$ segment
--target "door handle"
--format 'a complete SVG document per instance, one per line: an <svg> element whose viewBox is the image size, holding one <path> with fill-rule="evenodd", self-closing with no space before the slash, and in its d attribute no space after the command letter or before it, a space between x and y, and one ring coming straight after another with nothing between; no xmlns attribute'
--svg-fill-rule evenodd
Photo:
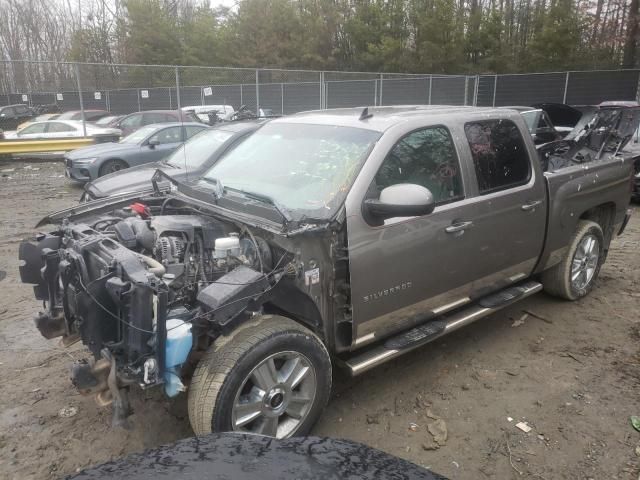
<svg viewBox="0 0 640 480"><path fill-rule="evenodd" d="M467 221L463 222L458 222L451 225L445 228L445 232L448 233L454 233L463 231L467 228L471 227L473 225L473 221Z"/></svg>
<svg viewBox="0 0 640 480"><path fill-rule="evenodd" d="M529 211L533 210L543 202L540 200L535 200L537 201L532 201L521 206L521 209L524 211Z"/></svg>

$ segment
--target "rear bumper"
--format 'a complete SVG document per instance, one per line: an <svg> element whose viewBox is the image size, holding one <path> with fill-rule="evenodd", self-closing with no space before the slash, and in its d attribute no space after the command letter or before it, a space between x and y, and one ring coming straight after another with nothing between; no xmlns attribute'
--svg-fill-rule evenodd
<svg viewBox="0 0 640 480"><path fill-rule="evenodd" d="M618 235L622 235L630 219L632 214L632 210L631 209L627 209L625 216L618 232Z"/></svg>

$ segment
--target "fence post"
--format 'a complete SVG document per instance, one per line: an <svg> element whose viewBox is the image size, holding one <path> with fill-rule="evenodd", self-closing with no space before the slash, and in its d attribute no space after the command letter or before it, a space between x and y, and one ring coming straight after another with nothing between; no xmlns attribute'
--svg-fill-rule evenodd
<svg viewBox="0 0 640 480"><path fill-rule="evenodd" d="M260 117L260 111L259 90L259 69L256 69L255 75L256 93L256 115Z"/></svg>
<svg viewBox="0 0 640 480"><path fill-rule="evenodd" d="M374 79L374 106L377 106L378 98L378 80L376 79Z"/></svg>
<svg viewBox="0 0 640 480"><path fill-rule="evenodd" d="M380 80L379 99L379 105L382 106L383 104L383 82L384 74L380 74Z"/></svg>
<svg viewBox="0 0 640 480"><path fill-rule="evenodd" d="M565 103L566 105L567 91L568 87L569 79L570 72L568 70L566 73L565 84L564 88L563 99L562 103Z"/></svg>
<svg viewBox="0 0 640 480"><path fill-rule="evenodd" d="M495 107L496 102L496 98L497 86L498 74L494 75L494 82L493 95L492 106Z"/></svg>
<svg viewBox="0 0 640 480"><path fill-rule="evenodd" d="M429 76L428 101L428 105L431 105L432 101L432 88L433 76L431 73Z"/></svg>
<svg viewBox="0 0 640 480"><path fill-rule="evenodd" d="M111 111L110 100L110 92L109 90L105 90L105 97L106 109L107 111Z"/></svg>
<svg viewBox="0 0 640 480"><path fill-rule="evenodd" d="M86 122L84 109L84 105L82 95L82 90L80 76L79 67L77 63L74 63L74 68L78 90L79 99L81 112L82 116L83 136L85 137L87 136L86 129Z"/></svg>
<svg viewBox="0 0 640 480"><path fill-rule="evenodd" d="M281 115L284 115L284 83L281 83Z"/></svg>
<svg viewBox="0 0 640 480"><path fill-rule="evenodd" d="M468 88L469 76L467 75L465 75L464 94L464 106L467 106L468 104Z"/></svg>
<svg viewBox="0 0 640 480"><path fill-rule="evenodd" d="M177 108L178 112L181 108L180 86L179 75L179 67L175 66L175 76L176 90L177 96L176 94Z"/></svg>
<svg viewBox="0 0 640 480"><path fill-rule="evenodd" d="M480 75L477 74L475 77L474 91L473 98L473 105L474 107L477 106L478 91L479 87L479 83Z"/></svg>

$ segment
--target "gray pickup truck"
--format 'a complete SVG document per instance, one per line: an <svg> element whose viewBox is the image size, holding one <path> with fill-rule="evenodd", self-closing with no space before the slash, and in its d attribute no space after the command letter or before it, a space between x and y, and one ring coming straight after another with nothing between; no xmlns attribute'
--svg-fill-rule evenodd
<svg viewBox="0 0 640 480"><path fill-rule="evenodd" d="M161 386L169 397L187 389L190 422L197 435L213 431L247 431L281 438L308 432L329 400L333 363L357 375L542 290L561 298L574 301L591 291L613 237L622 232L627 221L633 166L615 145L603 147L595 160L544 172L526 123L515 110L419 106L346 109L303 113L269 122L219 159L197 184L185 185L158 171L153 182L172 182L171 190L122 195L85 203L47 217L39 224L59 224L56 229L20 246L21 278L48 307L34 321L45 338L61 337L68 343L81 339L94 356L73 367L72 380L82 393L95 395L100 405L113 405L113 424L127 424L129 388Z"/></svg>

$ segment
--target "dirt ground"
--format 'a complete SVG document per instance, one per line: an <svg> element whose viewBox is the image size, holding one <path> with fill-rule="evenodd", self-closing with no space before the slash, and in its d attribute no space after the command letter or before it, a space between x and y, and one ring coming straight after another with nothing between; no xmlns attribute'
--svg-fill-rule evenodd
<svg viewBox="0 0 640 480"><path fill-rule="evenodd" d="M639 208L624 235L613 242L609 257L593 294L574 304L539 294L352 381L337 371L333 398L313 433L359 441L432 469L453 479L511 478L566 479L638 479L640 471L640 434L630 426L629 415L640 415L640 224ZM110 427L110 411L98 409L93 400L76 394L67 376L70 361L87 355L79 343L66 350L55 340L45 341L34 328L31 317L40 309L29 287L18 282L18 242L33 233L33 226L43 213L73 205L82 191L64 178L61 163L4 162L0 162L0 435L0 479L56 478L94 464L192 435L187 416L185 397L169 402L157 392L132 393L134 430L115 430ZM438 447L430 430L446 426L447 439ZM514 426L523 420L533 429L526 434ZM60 416L61 409L68 407L78 409L74 416Z"/></svg>

